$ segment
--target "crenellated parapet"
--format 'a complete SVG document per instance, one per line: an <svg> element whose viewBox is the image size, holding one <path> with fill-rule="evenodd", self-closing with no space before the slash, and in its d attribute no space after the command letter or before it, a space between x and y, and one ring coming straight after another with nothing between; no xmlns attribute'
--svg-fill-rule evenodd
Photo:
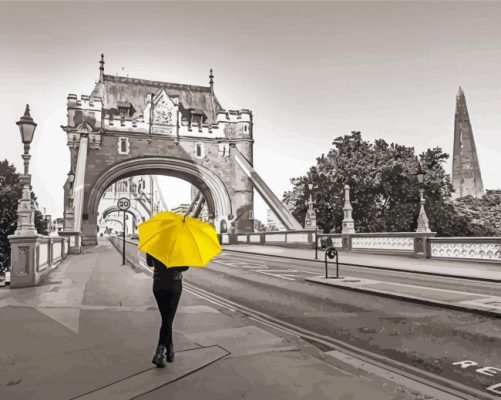
<svg viewBox="0 0 501 400"><path fill-rule="evenodd" d="M91 111L101 111L103 103L102 98L100 97L86 95L82 95L79 97L75 94L69 94L67 98L67 105L68 109L83 109Z"/></svg>
<svg viewBox="0 0 501 400"><path fill-rule="evenodd" d="M99 148L101 142L102 128L101 118L103 107L103 102L101 97L82 95L79 97L74 94L69 94L67 98L67 116L68 120L66 126L61 127L67 134L67 146L75 148L79 146L82 135L89 138L89 148Z"/></svg>
<svg viewBox="0 0 501 400"><path fill-rule="evenodd" d="M217 114L217 122L219 127L225 131L226 138L231 139L243 139L252 140L253 135L252 134L253 123L252 118L252 112L247 109L243 109L239 110L219 110Z"/></svg>

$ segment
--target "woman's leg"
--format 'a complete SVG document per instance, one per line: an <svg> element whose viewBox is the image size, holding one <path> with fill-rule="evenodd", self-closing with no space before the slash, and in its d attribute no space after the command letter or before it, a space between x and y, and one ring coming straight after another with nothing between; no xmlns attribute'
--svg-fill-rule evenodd
<svg viewBox="0 0 501 400"><path fill-rule="evenodd" d="M173 362L174 358L174 349L172 341L173 336L172 331L173 323L182 291L182 281L178 281L172 291L170 306L170 310L168 324L169 328L167 340L165 345L166 349L166 358L168 362Z"/></svg>
<svg viewBox="0 0 501 400"><path fill-rule="evenodd" d="M164 345L168 346L172 345L172 329L173 323L177 309L179 303L182 290L182 280L177 280L173 286L170 292L169 301L169 310L167 323L168 325L167 335L165 339Z"/></svg>
<svg viewBox="0 0 501 400"><path fill-rule="evenodd" d="M161 316L161 321L162 319L159 335L158 345L164 345L167 343L169 336L169 325L170 303L170 291L164 289L160 290L153 291Z"/></svg>

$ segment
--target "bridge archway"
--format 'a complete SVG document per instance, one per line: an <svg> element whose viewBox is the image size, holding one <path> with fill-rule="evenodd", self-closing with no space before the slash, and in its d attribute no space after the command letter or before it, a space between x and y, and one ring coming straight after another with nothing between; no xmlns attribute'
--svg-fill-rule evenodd
<svg viewBox="0 0 501 400"><path fill-rule="evenodd" d="M112 215L115 213L118 215L122 215L123 211L116 206L110 206L100 213L98 213L98 225L101 227L106 226L106 223L114 217L116 220L116 215ZM131 215L132 219L131 227L133 233L137 226L143 219L143 218L139 211L134 207L132 207L125 211L126 214ZM102 234L101 230L98 230L99 233Z"/></svg>
<svg viewBox="0 0 501 400"><path fill-rule="evenodd" d="M173 157L154 157L149 156L129 159L118 163L107 169L96 179L84 203L84 217L82 223L82 239L85 244L97 244L97 238L96 231L99 202L105 190L116 181L136 175L165 175L179 178L189 182L200 191L206 200L210 216L214 219L216 229L220 226L221 221L233 218L230 197L225 185L217 175L209 169L187 160Z"/></svg>
<svg viewBox="0 0 501 400"><path fill-rule="evenodd" d="M101 216L104 220L105 219L111 214L115 212L124 212L115 206L110 206L112 207L109 207L103 211ZM132 215L135 220L138 222L141 217L139 213L136 209L131 208L125 212Z"/></svg>

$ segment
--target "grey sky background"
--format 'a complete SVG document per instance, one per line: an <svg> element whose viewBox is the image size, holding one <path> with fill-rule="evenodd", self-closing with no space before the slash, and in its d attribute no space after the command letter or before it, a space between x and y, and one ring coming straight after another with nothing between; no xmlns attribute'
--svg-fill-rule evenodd
<svg viewBox="0 0 501 400"><path fill-rule="evenodd" d="M63 209L63 186L69 167L69 152L60 125L65 124L67 93L90 94L98 74L99 55L103 52L106 58L105 73L172 82L208 85L208 68L214 68L216 94L226 109L251 108L254 114L254 167L279 197L290 188L289 178L303 174L321 153L327 152L334 137L359 129L367 139L383 138L388 141L413 146L419 151L439 145L452 156L455 96L460 85L465 90L485 188L500 188L501 124L501 3L430 2L325 2L149 3L143 2L71 3L0 3L0 159L7 158L21 170L22 145L16 123L28 102L38 126L32 148L33 185L41 203L55 216L61 216ZM166 195L170 207L187 200L188 191L171 183ZM255 217L265 220L266 205L257 200Z"/></svg>

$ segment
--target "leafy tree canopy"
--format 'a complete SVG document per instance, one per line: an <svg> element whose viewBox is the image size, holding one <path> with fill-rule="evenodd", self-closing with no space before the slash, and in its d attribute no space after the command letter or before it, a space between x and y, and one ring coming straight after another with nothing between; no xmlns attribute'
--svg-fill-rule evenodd
<svg viewBox="0 0 501 400"><path fill-rule="evenodd" d="M284 203L291 207L294 216L300 221L304 221L310 196L314 199L318 227L325 232L340 232L343 217L344 193L343 188L345 184L349 185L353 215L357 232L401 232L414 231L417 226L417 217L419 213L419 185L416 174L420 162L425 175L423 185L427 213L431 230L442 236L471 236L480 233L489 236L495 234L495 222L487 223L483 221L471 222L471 217L466 210L468 206L455 205L451 198L452 186L443 166L449 156L437 147L416 155L414 148L394 143L389 144L382 139L377 139L373 143L363 140L360 132L354 130L351 134L336 138L329 152L318 157L316 165L311 167L305 175L291 179L292 189L283 194ZM483 203L488 204L500 199L493 194ZM311 194L308 188L307 182L313 183L314 187ZM470 199L468 204L476 202Z"/></svg>

